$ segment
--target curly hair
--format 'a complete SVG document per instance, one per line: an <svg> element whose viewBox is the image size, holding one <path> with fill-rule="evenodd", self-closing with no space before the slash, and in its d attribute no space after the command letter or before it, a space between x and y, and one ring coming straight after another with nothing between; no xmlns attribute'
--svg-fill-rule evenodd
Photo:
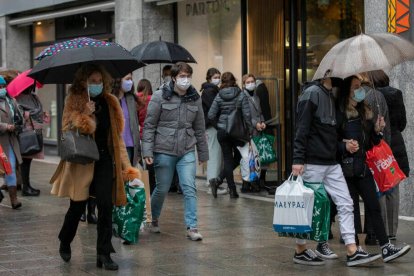
<svg viewBox="0 0 414 276"><path fill-rule="evenodd" d="M85 64L80 67L75 74L73 82L69 89L70 93L76 94L87 93L87 79L94 73L100 73L102 77L103 87L103 93L111 93L112 89L112 82L113 82L112 78L109 74L104 68L103 66L95 64Z"/></svg>

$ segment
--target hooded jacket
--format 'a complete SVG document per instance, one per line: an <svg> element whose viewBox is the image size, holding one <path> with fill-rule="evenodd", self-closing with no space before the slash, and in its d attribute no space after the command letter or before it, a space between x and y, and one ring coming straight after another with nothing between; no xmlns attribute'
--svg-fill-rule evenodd
<svg viewBox="0 0 414 276"><path fill-rule="evenodd" d="M297 115L296 132L294 141L293 164L333 165L337 164L336 156L337 144L337 137L335 107L333 95L323 85L318 82L306 83L297 105Z"/></svg>
<svg viewBox="0 0 414 276"><path fill-rule="evenodd" d="M237 87L228 87L220 90L219 93L214 100L212 105L208 113L208 117L210 121L217 122L217 128L219 129L226 130L228 118L229 114L236 108L241 108L244 120L249 130L251 135L253 128L251 121L251 116L249 103L248 99L244 93Z"/></svg>
<svg viewBox="0 0 414 276"><path fill-rule="evenodd" d="M143 147L143 157L153 157L153 153L161 153L181 157L187 153L195 150L197 144L198 161L207 161L209 157L208 152L207 139L206 141L204 116L200 96L193 86L190 86L184 96L179 96L174 90L174 82L171 81L160 89L154 93L148 106L146 120L145 118L142 143Z"/></svg>

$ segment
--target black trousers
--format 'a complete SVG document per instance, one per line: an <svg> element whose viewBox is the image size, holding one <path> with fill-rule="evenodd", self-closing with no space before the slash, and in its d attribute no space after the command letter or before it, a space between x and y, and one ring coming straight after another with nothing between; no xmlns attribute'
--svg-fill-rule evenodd
<svg viewBox="0 0 414 276"><path fill-rule="evenodd" d="M22 182L23 186L27 186L30 185L30 170L31 166L32 158L25 158L23 157L22 159L23 161L21 165L20 166L20 171L22 179Z"/></svg>
<svg viewBox="0 0 414 276"><path fill-rule="evenodd" d="M106 255L115 252L111 242L112 234L112 187L114 182L113 165L112 157L106 152L100 152L100 160L96 162L94 168L94 174L90 189L91 195L96 197L97 208L98 210L97 235L97 254ZM70 200L70 206L68 210L61 230L59 234L59 238L61 242L70 244L73 240L76 234L80 218L84 211L86 206L87 200L83 201L76 201Z"/></svg>
<svg viewBox="0 0 414 276"><path fill-rule="evenodd" d="M229 136L222 130L218 130L217 137L222 150L224 163L223 169L219 176L222 180L226 179L228 184L229 189L233 189L236 187L235 185L233 172L236 167L240 165L241 156L237 146L243 146L243 142L238 141L233 139Z"/></svg>
<svg viewBox="0 0 414 276"><path fill-rule="evenodd" d="M378 239L381 246L385 244L389 241L387 237L386 232L381 214L381 211L378 199L376 195L376 190L374 180L371 172L367 170L364 177L358 177L346 178L351 197L352 197L354 205L354 215L355 233L362 233L361 219L360 215L359 202L359 196L361 196L365 205L365 216L370 217L374 230L373 228L375 234Z"/></svg>

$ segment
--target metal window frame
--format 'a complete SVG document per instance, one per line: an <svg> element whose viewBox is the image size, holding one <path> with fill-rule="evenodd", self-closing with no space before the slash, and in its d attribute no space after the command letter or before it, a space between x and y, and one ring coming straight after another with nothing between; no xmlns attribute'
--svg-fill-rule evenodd
<svg viewBox="0 0 414 276"><path fill-rule="evenodd" d="M85 13L96 11L109 11L115 9L115 1L106 1L108 2L87 5L51 12L44 13L12 19L8 21L8 24L12 26L19 26L17 27L27 26L33 24L33 22L56 18Z"/></svg>

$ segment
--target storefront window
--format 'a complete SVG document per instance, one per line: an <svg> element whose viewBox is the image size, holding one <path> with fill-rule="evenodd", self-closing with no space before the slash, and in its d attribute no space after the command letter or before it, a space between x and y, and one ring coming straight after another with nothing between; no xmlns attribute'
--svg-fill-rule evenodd
<svg viewBox="0 0 414 276"><path fill-rule="evenodd" d="M306 0L306 9L307 55L307 80L312 79L320 62L329 49L334 45L340 41L358 34L363 30L364 22L364 0Z"/></svg>
<svg viewBox="0 0 414 276"><path fill-rule="evenodd" d="M37 90L37 92L43 107L43 111L50 113L51 120L49 124L44 124L43 129L43 133L46 143L48 139L49 140L56 141L58 132L57 127L57 116L56 89L56 85L52 84L48 84ZM55 41L55 27L54 20L45 21L35 22L33 25L33 56L34 58L44 49ZM34 65L39 61L35 60Z"/></svg>
<svg viewBox="0 0 414 276"><path fill-rule="evenodd" d="M206 71L213 66L222 72L229 71L233 73L241 84L242 67L241 38L241 7L240 0L212 1L187 0L178 3L178 12L177 16L178 26L178 43L187 49L193 56L196 60L198 64L190 65L194 68L193 79L193 84L198 90L205 81Z"/></svg>

